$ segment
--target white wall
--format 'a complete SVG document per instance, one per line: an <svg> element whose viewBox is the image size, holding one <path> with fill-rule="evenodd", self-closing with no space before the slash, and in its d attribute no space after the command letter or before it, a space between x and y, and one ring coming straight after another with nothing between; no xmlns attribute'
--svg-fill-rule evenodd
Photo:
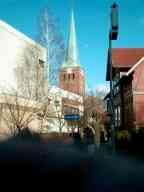
<svg viewBox="0 0 144 192"><path fill-rule="evenodd" d="M0 86L7 86L16 87L16 80L14 71L18 64L22 61L23 53L26 47L31 46L36 46L36 43L29 38L24 35L13 28L9 25L2 21L0 21ZM46 50L42 47L38 45L38 46L40 50L41 54L39 57L44 61L46 61Z"/></svg>
<svg viewBox="0 0 144 192"><path fill-rule="evenodd" d="M39 59L40 59L46 62L46 51L44 48L37 44L29 38L24 35L2 21L0 21L0 86L16 88L17 86L16 82L15 69L21 64L23 64L23 60L25 49L29 46L36 46L39 50ZM60 102L60 109L62 106L61 104L62 98L66 98L78 101L83 104L82 97L80 96L75 94L61 89L54 86L50 88L48 92L49 96L51 96L53 101L51 105L51 109L54 114L55 112L54 100L57 95ZM56 119L51 119L50 128L51 126L51 131L59 131L59 127L58 122ZM37 129L38 122L34 122L33 128ZM63 131L66 131L67 126L63 127ZM79 107L82 108L82 105Z"/></svg>
<svg viewBox="0 0 144 192"><path fill-rule="evenodd" d="M78 106L80 111L83 112L83 100L82 96L80 96L78 95L67 91L54 86L50 86L52 87L49 87L48 94L51 99L50 106L52 116L57 116L58 111L59 111L61 115L59 116L63 117L61 113L62 109L62 100L63 98L67 98L67 99L75 101L80 102L80 105ZM56 118L49 118L48 126L48 130L49 132L54 131L59 132L59 120ZM69 127L68 128L67 122L66 120L65 123L62 129L62 132L66 132L69 130L67 129L72 127ZM59 101L59 107L56 108L54 101L57 100Z"/></svg>

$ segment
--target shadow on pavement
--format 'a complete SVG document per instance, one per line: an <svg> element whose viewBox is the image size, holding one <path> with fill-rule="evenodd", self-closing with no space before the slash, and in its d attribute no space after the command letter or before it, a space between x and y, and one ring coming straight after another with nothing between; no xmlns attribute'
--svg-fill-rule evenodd
<svg viewBox="0 0 144 192"><path fill-rule="evenodd" d="M40 188L41 186L41 190L52 191L75 191L81 192L85 191L89 192L102 191L144 191L144 164L138 162L134 160L115 155L114 156L102 153L100 151L96 151L92 155L82 148L79 147L75 144L68 145L60 143L54 142L53 143L41 144L37 142L23 141L17 138L11 138L11 139L0 144L0 171L2 179L1 182L6 180L8 184L14 180L14 184L17 188L17 183L21 184L20 192L23 188L24 189L28 190L29 183L33 186L33 190L37 189L39 185Z"/></svg>
<svg viewBox="0 0 144 192"><path fill-rule="evenodd" d="M2 178L1 182L3 181L7 181L7 183L11 182L14 180L13 184L17 187L17 183L21 184L22 188L27 188L31 183L34 191L39 185L43 190L45 186L47 191L57 191L57 189L60 191L86 191L87 185L87 168L88 158L86 154L80 151L80 149L73 144L69 145L62 143L56 141L45 144L46 143L40 143L35 141L33 142L26 140L22 140L18 138L12 138L4 142L0 143L0 174Z"/></svg>

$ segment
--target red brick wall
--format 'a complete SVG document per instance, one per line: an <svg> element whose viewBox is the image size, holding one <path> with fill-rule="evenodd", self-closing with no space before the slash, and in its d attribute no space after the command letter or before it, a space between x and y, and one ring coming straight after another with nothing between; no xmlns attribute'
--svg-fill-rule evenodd
<svg viewBox="0 0 144 192"><path fill-rule="evenodd" d="M139 127L143 126L144 128L144 95L140 95L136 94L134 96L134 110L136 123L138 127Z"/></svg>
<svg viewBox="0 0 144 192"><path fill-rule="evenodd" d="M81 95L83 95L85 90L83 89L85 89L84 84L85 78L84 80L84 75L83 71L79 68L75 69L72 69L71 72L69 72L66 70L62 70L60 73L59 81L60 85L59 84L60 88L61 88L68 91ZM74 79L73 77L74 74Z"/></svg>
<svg viewBox="0 0 144 192"><path fill-rule="evenodd" d="M122 128L126 129L130 129L134 127L134 120L135 116L134 118L133 102L132 84L132 76L130 76L130 77L126 79L123 83L123 105L124 103L123 107L123 111L124 117L122 118L124 118L123 122L124 126L123 124L124 127Z"/></svg>
<svg viewBox="0 0 144 192"><path fill-rule="evenodd" d="M133 90L134 106L135 118L137 126L140 127L144 127L144 62L140 64L139 65L135 70L133 74Z"/></svg>
<svg viewBox="0 0 144 192"><path fill-rule="evenodd" d="M140 64L139 65L134 71L133 78L133 90L136 91L144 91L144 62Z"/></svg>

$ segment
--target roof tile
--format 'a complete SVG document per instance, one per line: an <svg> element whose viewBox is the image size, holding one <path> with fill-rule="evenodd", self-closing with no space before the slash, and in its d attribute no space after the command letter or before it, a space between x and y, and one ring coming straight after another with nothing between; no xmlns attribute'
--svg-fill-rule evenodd
<svg viewBox="0 0 144 192"><path fill-rule="evenodd" d="M144 48L113 48L112 51L112 56L113 66L119 68L127 68L131 67L130 68L140 60L144 55Z"/></svg>

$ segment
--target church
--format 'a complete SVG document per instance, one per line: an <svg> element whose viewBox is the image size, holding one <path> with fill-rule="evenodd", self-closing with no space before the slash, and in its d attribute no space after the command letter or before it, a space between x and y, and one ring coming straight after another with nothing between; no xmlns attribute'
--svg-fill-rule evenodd
<svg viewBox="0 0 144 192"><path fill-rule="evenodd" d="M61 66L59 74L59 87L55 87L53 86L49 89L53 90L51 95L55 96L55 92L57 93L59 100L58 98L61 108L60 106L63 115L70 114L78 114L82 115L83 111L83 99L85 92L85 81L84 72L80 64L78 50L77 44L76 33L75 22L73 9L72 11L70 21L70 27L69 29L68 40L65 55L64 61ZM66 130L68 125L66 122ZM56 99L52 99L53 101ZM72 124L74 123L73 121Z"/></svg>
<svg viewBox="0 0 144 192"><path fill-rule="evenodd" d="M77 43L76 38L75 23L73 10L72 12L71 19L68 42L65 58L65 60L61 68L60 75L60 88L64 89L77 94L83 96L85 91L84 80L84 72L81 67L80 64L78 53Z"/></svg>
<svg viewBox="0 0 144 192"><path fill-rule="evenodd" d="M0 76L0 86L1 90L0 105L1 114L7 113L8 111L8 107L12 105L12 102L18 101L18 99L11 98L10 95L13 95L8 91L12 90L16 90L20 99L21 107L24 108L24 99L27 98L32 102L28 105L31 106L33 102L37 107L37 101L40 102L42 97L44 97L49 101L48 106L49 115L49 119L43 123L43 130L47 131L66 132L73 127L68 126L68 122L64 119L64 115L69 114L78 114L82 115L83 111L83 97L85 93L85 81L84 72L80 65L77 43L76 36L75 19L73 10L72 10L70 22L70 27L68 36L68 40L64 60L61 66L59 74L59 86L50 86L48 82L44 77L44 65L46 61L46 49L25 35L18 31L8 24L3 21L0 21L0 61L1 65ZM1 115L0 120L0 135L8 134L8 127L12 127L13 124L9 125L5 122L3 117ZM40 125L40 120L36 117L29 123L29 127L35 131L39 131ZM3 92L5 92L9 97L5 100ZM76 125L71 125L75 127L76 129ZM28 111L31 111L30 107ZM10 105L7 104L10 102Z"/></svg>

